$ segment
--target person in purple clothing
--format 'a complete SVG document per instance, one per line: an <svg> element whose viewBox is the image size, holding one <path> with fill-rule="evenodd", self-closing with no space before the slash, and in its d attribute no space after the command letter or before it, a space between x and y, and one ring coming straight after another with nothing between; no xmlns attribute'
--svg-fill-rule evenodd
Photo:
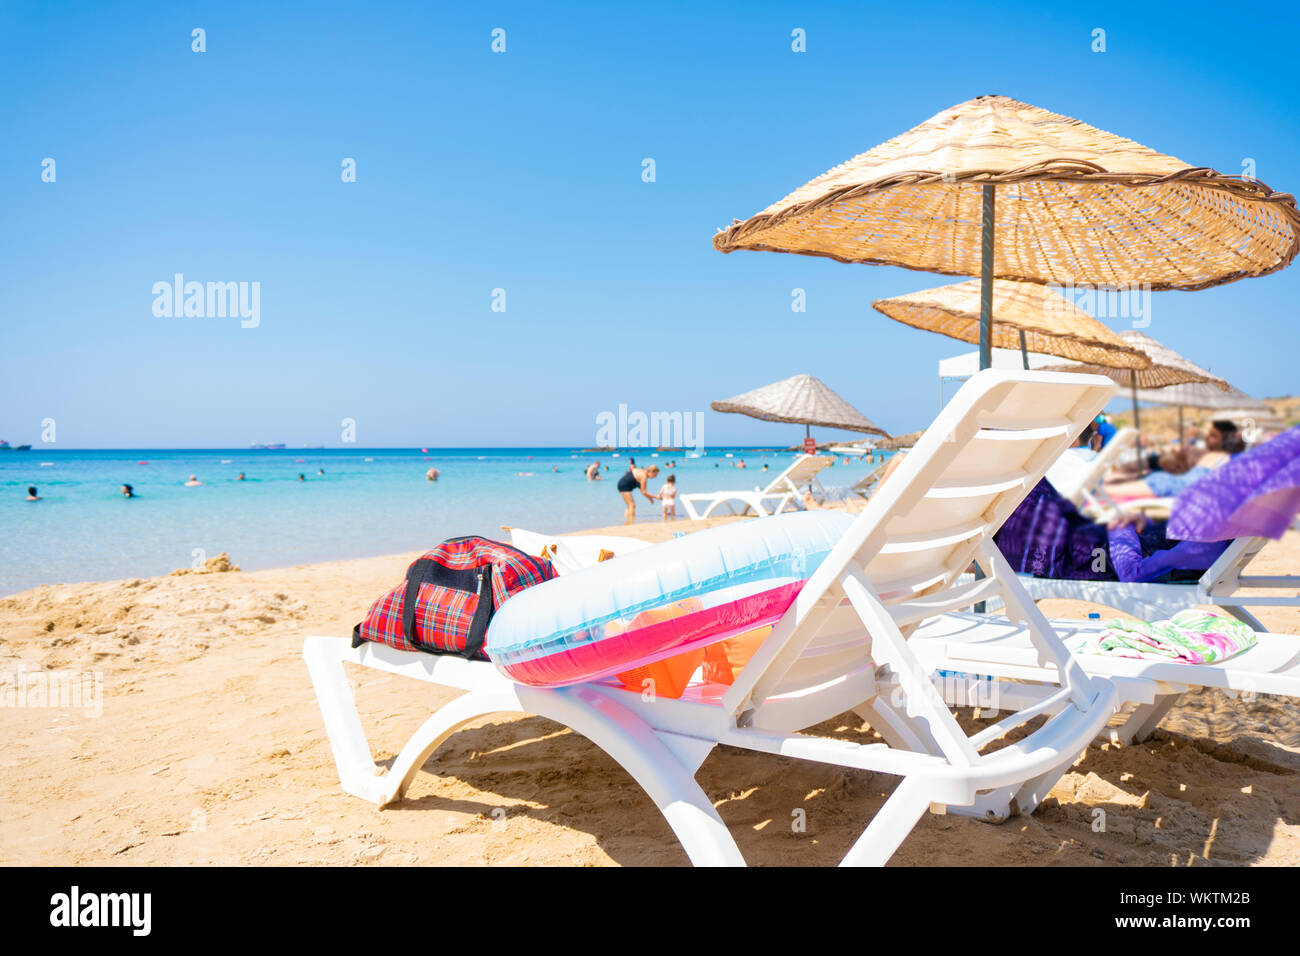
<svg viewBox="0 0 1300 956"><path fill-rule="evenodd" d="M1126 515L1110 526L1090 521L1044 479L1039 482L993 537L1014 571L1048 578L1143 582L1147 581L1197 579L1227 548L1227 541L1205 543L1173 540L1166 535L1166 522L1151 522L1139 513Z"/></svg>

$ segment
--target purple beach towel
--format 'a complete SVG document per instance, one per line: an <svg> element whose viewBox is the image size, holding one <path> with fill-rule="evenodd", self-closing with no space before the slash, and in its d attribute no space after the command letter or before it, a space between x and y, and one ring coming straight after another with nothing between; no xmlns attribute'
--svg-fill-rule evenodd
<svg viewBox="0 0 1300 956"><path fill-rule="evenodd" d="M1251 536L1279 539L1300 511L1300 426L1295 426L1266 442L1238 455L1185 490L1175 499L1167 531L1169 537L1185 541L1212 542Z"/></svg>

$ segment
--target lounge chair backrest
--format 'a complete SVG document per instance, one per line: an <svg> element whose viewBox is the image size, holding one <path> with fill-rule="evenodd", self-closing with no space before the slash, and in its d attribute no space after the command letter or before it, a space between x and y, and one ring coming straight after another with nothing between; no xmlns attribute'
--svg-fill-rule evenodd
<svg viewBox="0 0 1300 956"><path fill-rule="evenodd" d="M1117 432L1101 451L1091 461L1071 460L1069 449L1061 455L1048 471L1047 477L1057 491L1077 505L1083 505L1107 474L1135 444L1139 432L1132 428L1126 427Z"/></svg>
<svg viewBox="0 0 1300 956"><path fill-rule="evenodd" d="M802 693L811 683L868 663L861 638L862 620L874 613L893 620L905 636L926 616L969 605L972 585L956 583L991 537L1083 427L1110 399L1116 386L1102 376L987 369L964 384L888 480L877 489L842 540L815 573L725 697L725 705L738 716L778 696ZM852 598L858 641L849 639L855 630L841 599ZM874 605L864 615L863 603Z"/></svg>
<svg viewBox="0 0 1300 956"><path fill-rule="evenodd" d="M817 477L820 472L834 463L834 458L830 456L818 456L802 454L791 465L773 479L763 491L764 494L783 494L793 489L802 492L803 488Z"/></svg>

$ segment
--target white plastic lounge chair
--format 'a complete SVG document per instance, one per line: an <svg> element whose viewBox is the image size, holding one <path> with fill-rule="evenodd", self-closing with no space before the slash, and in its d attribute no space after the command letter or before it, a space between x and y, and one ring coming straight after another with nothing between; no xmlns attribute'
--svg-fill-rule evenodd
<svg viewBox="0 0 1300 956"><path fill-rule="evenodd" d="M1199 579L1183 583L1151 583L1054 579L1020 575L1026 593L1036 600L1048 598L1067 598L1092 602L1114 608L1143 620L1158 620L1195 605L1219 606L1257 631L1267 630L1247 608L1265 606L1300 607L1300 575L1248 575L1243 572L1268 542L1267 538L1249 537L1235 540ZM1291 595L1265 595L1256 589L1294 589Z"/></svg>
<svg viewBox="0 0 1300 956"><path fill-rule="evenodd" d="M1104 512L1114 508L1115 504L1105 492L1103 480L1107 474L1136 443L1138 431L1128 427L1119 430L1099 453L1090 460L1081 459L1073 449L1068 449L1047 472L1047 478L1057 492L1083 511Z"/></svg>
<svg viewBox="0 0 1300 956"><path fill-rule="evenodd" d="M883 472L887 466L887 462L882 462L851 486L829 487L821 487L822 494L818 500L848 500L851 496L865 499L870 497Z"/></svg>
<svg viewBox="0 0 1300 956"><path fill-rule="evenodd" d="M950 810L997 821L1018 810L1029 813L1113 714L1117 693L1109 682L1088 677L1014 579L955 583L975 555L993 548L991 536L1082 426L1102 408L1115 389L1110 379L1094 376L992 370L979 373L962 387L890 479L878 489L731 686L696 683L679 699L648 699L609 680L547 689L514 684L487 662L395 650L372 642L353 649L346 638L308 637L304 650L343 788L382 806L399 799L427 759L456 729L484 715L501 711L537 714L567 725L605 750L648 792L695 864L741 864L739 849L693 774L718 744L901 776L902 780L844 858L846 864L884 864L927 810ZM1037 659L1056 671L1057 688L992 727L967 737L907 640L924 618L979 601L992 584L1027 613ZM377 772L343 665L354 664L466 691L427 718L385 773ZM881 733L887 743L863 744L797 733L852 708ZM1053 715L1025 737L990 751L1008 732L1051 710Z"/></svg>
<svg viewBox="0 0 1300 956"><path fill-rule="evenodd" d="M616 556L648 548L652 543L631 537L608 535L575 535L569 536L547 535L518 528L503 526L503 530L509 531L512 545L530 554L545 557L550 560L557 573L561 575L598 563L603 552Z"/></svg>
<svg viewBox="0 0 1300 956"><path fill-rule="evenodd" d="M1300 637L1282 634L1263 634L1254 646L1228 660L1213 664L1187 664L1088 654L1075 656L1089 674L1108 678L1117 686L1121 707L1117 724L1108 729L1109 740L1120 745L1147 739L1182 693L1198 687L1218 688L1233 694L1275 694L1300 698ZM910 639L918 657L933 669L985 675L1001 679L991 688L990 682L959 678L943 680L944 697L952 704L969 704L993 710L1023 708L1054 693L1055 669L1042 663L1028 628L999 616L955 612L926 621ZM1095 622L1056 620L1051 625L1065 638L1101 627Z"/></svg>
<svg viewBox="0 0 1300 956"><path fill-rule="evenodd" d="M725 504L730 514L745 514L751 511L761 516L781 513L786 510L799 510L804 492L811 486L816 494L824 491L817 476L821 471L835 463L832 456L814 456L805 454L800 456L764 488L747 491L722 491L710 493L697 493L678 496L692 521L709 517L716 509ZM735 509L733 501L745 505L739 512ZM703 506L702 512L697 505Z"/></svg>

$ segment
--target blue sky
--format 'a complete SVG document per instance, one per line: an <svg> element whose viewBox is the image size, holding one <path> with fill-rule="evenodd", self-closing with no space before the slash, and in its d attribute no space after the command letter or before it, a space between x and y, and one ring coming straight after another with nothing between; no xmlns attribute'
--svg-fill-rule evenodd
<svg viewBox="0 0 1300 956"><path fill-rule="evenodd" d="M0 291L0 438L39 443L43 418L56 420L58 447L231 447L257 440L339 445L341 419L355 419L358 445L560 445L592 442L601 410L686 411L798 372L814 373L893 433L924 427L937 409L936 361L965 347L891 322L869 308L871 300L950 281L920 273L766 253L717 254L710 245L716 228L755 212L831 166L975 95L997 92L1084 120L1188 161L1236 174L1249 156L1260 179L1282 192L1300 189L1297 83L1288 46L1300 22L1295 5L1255 5L1242 17L1217 6L1090 4L1086 10L999 3L980 14L968 4L928 4L923 18L905 8L857 4L617 5L0 3ZM1155 293L1150 334L1257 396L1298 391L1300 269L1194 293ZM155 317L152 286L180 272L189 280L260 282L260 325L241 329L239 319ZM707 412L706 439L710 444L792 442L802 430ZM791 313L791 289L806 289L807 312ZM792 29L806 30L807 53L791 52ZM341 182L342 159L356 160L357 182ZM192 28L205 29L207 52L191 51ZM1090 51L1094 28L1106 30L1107 52ZM492 312L492 289L506 290L506 312ZM40 180L45 157L56 160L56 182ZM655 159L656 182L642 182L643 158ZM506 30L506 53L491 52L496 27Z"/></svg>

